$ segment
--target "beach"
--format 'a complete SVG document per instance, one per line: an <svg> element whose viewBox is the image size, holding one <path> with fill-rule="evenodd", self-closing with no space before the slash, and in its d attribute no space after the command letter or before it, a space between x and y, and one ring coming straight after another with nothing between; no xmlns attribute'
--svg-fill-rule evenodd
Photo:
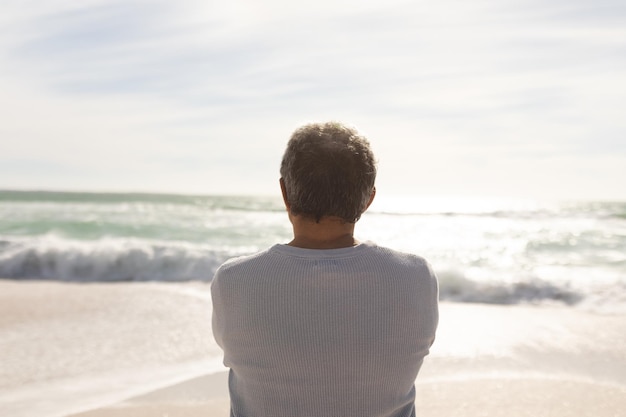
<svg viewBox="0 0 626 417"><path fill-rule="evenodd" d="M221 366L221 354L211 335L210 284L199 282L175 283L152 282L132 283L79 283L26 280L0 280L0 347L3 359L0 365L0 415L17 417L228 416L227 370ZM416 382L418 416L625 416L626 408L626 315L606 314L557 305L495 305L442 302L437 338Z"/></svg>

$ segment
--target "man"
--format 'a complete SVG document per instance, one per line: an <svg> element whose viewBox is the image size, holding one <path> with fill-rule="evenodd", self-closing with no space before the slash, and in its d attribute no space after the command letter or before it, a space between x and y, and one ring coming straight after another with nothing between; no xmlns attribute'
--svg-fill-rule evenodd
<svg viewBox="0 0 626 417"><path fill-rule="evenodd" d="M214 337L224 351L224 364L230 368L229 383L232 417L405 417L415 416L415 379L434 339L438 318L436 277L427 262L418 256L397 252L368 242L360 243L354 237L354 226L375 196L376 165L368 141L354 130L336 122L303 126L292 135L282 160L280 185L287 212L293 227L293 240L287 244L277 244L262 252L228 261L216 271L212 285Z"/></svg>

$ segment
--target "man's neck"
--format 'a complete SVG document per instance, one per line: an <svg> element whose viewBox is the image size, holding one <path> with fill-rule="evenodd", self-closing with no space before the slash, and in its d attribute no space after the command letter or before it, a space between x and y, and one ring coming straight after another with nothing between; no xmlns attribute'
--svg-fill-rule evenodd
<svg viewBox="0 0 626 417"><path fill-rule="evenodd" d="M317 222L313 220L299 216L291 216L291 221L293 226L294 236L293 240L287 244L291 246L309 249L332 249L356 246L359 242L355 240L353 235L355 224L343 222L339 219L326 217Z"/></svg>

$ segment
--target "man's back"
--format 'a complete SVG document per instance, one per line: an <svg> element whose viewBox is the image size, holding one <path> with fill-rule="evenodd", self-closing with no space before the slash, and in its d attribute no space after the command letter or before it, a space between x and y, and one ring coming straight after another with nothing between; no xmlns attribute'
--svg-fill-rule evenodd
<svg viewBox="0 0 626 417"><path fill-rule="evenodd" d="M305 249L284 245L276 245L264 252L228 262L219 269L212 285L214 309L213 330L216 339L225 352L224 363L231 368L229 383L233 415L238 417L279 416L291 417L410 416L414 414L414 380L434 339L437 322L437 281L428 264L420 257L396 252L368 243L352 247L324 250Z"/></svg>

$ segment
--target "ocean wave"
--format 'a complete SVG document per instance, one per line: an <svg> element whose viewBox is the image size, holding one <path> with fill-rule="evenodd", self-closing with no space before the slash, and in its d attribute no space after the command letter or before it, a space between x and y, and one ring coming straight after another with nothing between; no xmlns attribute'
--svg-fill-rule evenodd
<svg viewBox="0 0 626 417"><path fill-rule="evenodd" d="M196 280L210 282L217 268L228 258L257 251L259 247L253 246L221 247L183 242L145 240L134 238L105 238L91 241L73 240L53 235L35 237L0 237L0 278L18 279L22 280L33 279L86 282L154 281L175 282ZM588 281L583 285L574 286L572 280L556 279L522 276L517 280L470 279L461 269L447 269L444 265L438 272L441 300L446 301L507 305L522 304L558 304L568 306L580 306L605 311L626 311L626 283L617 277L613 280L596 280L593 284ZM486 272L495 272L486 267Z"/></svg>
<svg viewBox="0 0 626 417"><path fill-rule="evenodd" d="M458 272L445 271L438 273L440 286L440 298L444 300L460 302L508 305L526 303L558 302L568 305L575 305L582 301L586 296L581 290L577 290L566 284L556 284L535 278L522 281L511 282L477 281L468 279Z"/></svg>
<svg viewBox="0 0 626 417"><path fill-rule="evenodd" d="M104 281L184 281L195 280L210 281L217 267L224 261L236 253L227 249L218 250L190 244L166 242L162 243L144 241L136 239L103 239L96 241L71 241L48 236L34 239L6 240L0 242L0 277L16 279L44 279L87 282Z"/></svg>

